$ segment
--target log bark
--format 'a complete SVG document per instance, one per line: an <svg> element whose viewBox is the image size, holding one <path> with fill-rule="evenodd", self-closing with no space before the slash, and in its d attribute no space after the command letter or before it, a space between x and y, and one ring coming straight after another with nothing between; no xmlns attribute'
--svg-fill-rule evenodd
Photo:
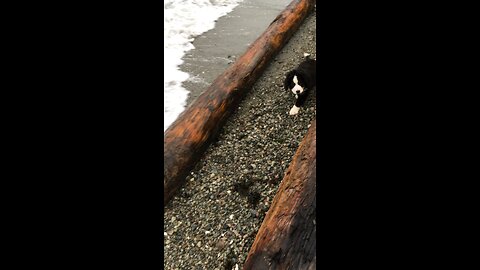
<svg viewBox="0 0 480 270"><path fill-rule="evenodd" d="M315 222L316 214L316 125L314 119L312 125L297 150L268 212L265 217L247 257L243 269L251 269L255 270L262 269L316 269L316 226Z"/></svg>
<svg viewBox="0 0 480 270"><path fill-rule="evenodd" d="M165 206L174 194L183 184L187 175L201 156L216 135L228 116L236 107L245 93L262 73L270 60L284 45L300 25L313 8L315 1L311 0L294 0L286 8L270 25L266 30L247 50L235 63L223 72L172 124L164 133L164 204Z"/></svg>

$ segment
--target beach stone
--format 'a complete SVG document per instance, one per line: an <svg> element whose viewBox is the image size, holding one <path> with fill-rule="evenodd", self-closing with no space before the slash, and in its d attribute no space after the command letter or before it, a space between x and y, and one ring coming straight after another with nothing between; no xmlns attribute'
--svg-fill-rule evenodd
<svg viewBox="0 0 480 270"><path fill-rule="evenodd" d="M295 152L310 123L316 116L316 92L312 92L304 107L295 118L287 114L295 99L282 88L285 73L298 65L303 59L303 52L311 53L310 58L316 59L316 16L312 13L304 22L265 70L263 74L245 95L239 106L229 117L221 129L216 142L210 145L190 173L190 181L186 181L183 191L190 195L188 199L176 195L164 209L164 231L169 235L165 237L164 256L164 269L233 269L237 266L241 269L251 246ZM247 181L250 185L243 195L233 189L234 185ZM251 6L252 11L258 8L258 2L246 0L242 4ZM226 59L228 55L239 57L235 53L224 51L222 57ZM217 23L221 26L223 20L220 18ZM207 42L210 37L202 40Z"/></svg>

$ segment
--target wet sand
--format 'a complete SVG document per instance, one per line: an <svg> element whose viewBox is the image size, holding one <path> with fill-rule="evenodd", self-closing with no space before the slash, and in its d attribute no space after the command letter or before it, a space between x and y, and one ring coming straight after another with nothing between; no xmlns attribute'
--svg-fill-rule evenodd
<svg viewBox="0 0 480 270"><path fill-rule="evenodd" d="M245 0L230 13L225 16L218 19L215 28L201 35L194 40L193 44L195 48L187 53L183 58L184 62L180 67L181 70L190 74L191 78L182 84L190 93L187 102L187 106L205 90L214 80L219 75L232 63L247 50L250 45L266 30L268 26L278 14L282 12L291 1L289 0Z"/></svg>

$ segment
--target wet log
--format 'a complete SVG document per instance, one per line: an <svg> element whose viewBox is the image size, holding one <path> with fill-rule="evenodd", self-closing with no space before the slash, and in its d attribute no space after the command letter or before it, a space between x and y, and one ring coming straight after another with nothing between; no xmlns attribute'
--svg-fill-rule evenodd
<svg viewBox="0 0 480 270"><path fill-rule="evenodd" d="M314 120L307 134L302 141L293 158L269 210L266 215L253 243L246 260L243 269L253 270L264 269L316 269L316 226L315 222L316 212L316 125Z"/></svg>
<svg viewBox="0 0 480 270"><path fill-rule="evenodd" d="M281 14L276 17L266 30L247 50L237 61L224 71L172 124L164 133L164 206L170 200L176 191L183 185L185 178L211 142L215 137L228 116L236 107L241 99L250 88L266 67L271 58L278 52L298 28L302 22L313 9L315 1L311 0L293 0Z"/></svg>

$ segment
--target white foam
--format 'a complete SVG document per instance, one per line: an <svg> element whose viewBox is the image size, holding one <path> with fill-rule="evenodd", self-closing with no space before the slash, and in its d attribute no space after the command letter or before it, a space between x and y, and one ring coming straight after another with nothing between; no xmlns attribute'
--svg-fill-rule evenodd
<svg viewBox="0 0 480 270"><path fill-rule="evenodd" d="M182 58L186 52L194 48L191 42L193 41L195 37L215 27L215 21L219 18L231 12L242 0L165 0L164 3L164 131L173 123L178 116L185 108L188 92L181 84L188 79L189 75L178 68L183 63Z"/></svg>

